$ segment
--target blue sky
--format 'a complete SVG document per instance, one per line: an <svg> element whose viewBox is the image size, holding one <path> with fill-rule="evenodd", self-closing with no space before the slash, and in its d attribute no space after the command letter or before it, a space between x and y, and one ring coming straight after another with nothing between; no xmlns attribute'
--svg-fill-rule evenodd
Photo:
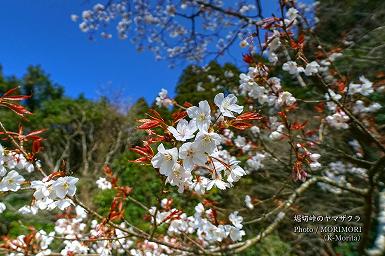
<svg viewBox="0 0 385 256"><path fill-rule="evenodd" d="M78 25L70 20L70 15L74 13L80 14L82 10L89 8L95 1L57 0L14 0L10 1L3 1L0 10L0 25L2 37L0 44L0 63L3 67L4 75L23 75L28 65L41 65L54 81L64 86L67 95L75 97L82 93L87 97L93 99L97 98L101 90L105 94L109 91L123 92L132 102L143 95L148 101L152 101L161 88L165 88L172 93L183 67L179 66L173 69L168 68L168 63L164 61L155 61L151 52L138 53L129 42L115 38L108 40L98 38L92 41L78 29ZM276 10L276 5L272 6L272 0L263 0L265 16ZM241 60L241 52L237 49L235 53Z"/></svg>

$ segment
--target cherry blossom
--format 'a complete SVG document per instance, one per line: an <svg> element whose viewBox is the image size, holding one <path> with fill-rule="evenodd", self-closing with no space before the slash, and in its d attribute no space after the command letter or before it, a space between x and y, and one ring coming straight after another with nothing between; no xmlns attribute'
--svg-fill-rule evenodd
<svg viewBox="0 0 385 256"><path fill-rule="evenodd" d="M0 190L3 191L16 191L20 189L21 185L25 180L23 176L20 175L17 171L13 170L12 170L4 177L2 179L0 183Z"/></svg>
<svg viewBox="0 0 385 256"><path fill-rule="evenodd" d="M219 177L218 177L214 179L209 181L207 185L207 190L211 190L214 186L222 190L225 190L228 186L229 188L229 184L225 182Z"/></svg>
<svg viewBox="0 0 385 256"><path fill-rule="evenodd" d="M6 209L6 205L2 202L0 202L0 214L4 212Z"/></svg>
<svg viewBox="0 0 385 256"><path fill-rule="evenodd" d="M250 195L246 195L244 200L246 207L252 210L253 208L254 210L254 204L253 206L252 201Z"/></svg>
<svg viewBox="0 0 385 256"><path fill-rule="evenodd" d="M236 104L237 100L236 96L232 94L228 94L225 98L223 93L220 93L215 96L214 101L214 102L218 107L220 111L224 116L229 117L234 117L233 113L232 112L239 114L243 111L243 106L240 106Z"/></svg>
<svg viewBox="0 0 385 256"><path fill-rule="evenodd" d="M286 12L286 16L289 20L290 21L294 21L298 16L298 10L292 7Z"/></svg>
<svg viewBox="0 0 385 256"><path fill-rule="evenodd" d="M204 152L208 153L209 154L213 153L216 148L216 146L220 144L221 140L221 138L217 133L213 132L208 132L203 130L203 131L198 132L195 139L195 142L198 148Z"/></svg>
<svg viewBox="0 0 385 256"><path fill-rule="evenodd" d="M293 75L296 75L302 72L304 72L304 71L303 67L298 67L296 62L292 61L287 61L289 62L284 63L282 67L283 70L288 72Z"/></svg>
<svg viewBox="0 0 385 256"><path fill-rule="evenodd" d="M207 155L204 153L196 142L192 143L193 142L187 142L182 145L179 150L179 158L184 160L183 161L183 166L186 170L190 170L190 171L197 165L202 165L203 167L207 161Z"/></svg>
<svg viewBox="0 0 385 256"><path fill-rule="evenodd" d="M193 120L195 121L197 126L200 131L207 131L209 126L211 122L211 110L209 105L207 101L206 100L204 101L200 101L199 103L199 107L194 106L187 109L188 116Z"/></svg>
<svg viewBox="0 0 385 256"><path fill-rule="evenodd" d="M379 103L375 102L370 104L371 105L365 106L365 103L361 100L357 100L354 104L353 108L352 109L353 113L355 114L372 113L377 111L381 109L382 107Z"/></svg>
<svg viewBox="0 0 385 256"><path fill-rule="evenodd" d="M247 164L250 168L248 170L256 171L262 169L264 166L262 162L266 157L266 154L261 153L257 153L245 162L247 163Z"/></svg>
<svg viewBox="0 0 385 256"><path fill-rule="evenodd" d="M159 107L168 107L172 105L173 104L171 100L168 97L168 91L165 89L161 89L161 92L159 92L159 96L157 97L156 98L156 105Z"/></svg>
<svg viewBox="0 0 385 256"><path fill-rule="evenodd" d="M171 185L178 186L178 192L181 193L184 191L184 188L188 181L190 181L192 178L191 172L188 171L183 168L184 167L177 163L173 166L172 170L167 176L166 182L170 183Z"/></svg>
<svg viewBox="0 0 385 256"><path fill-rule="evenodd" d="M186 121L188 120L182 119L178 121L178 123L176 129L174 127L170 126L169 125L168 130L172 133L175 138L176 139L180 141L185 141L194 137L194 134L197 130L196 120L191 120L190 122Z"/></svg>
<svg viewBox="0 0 385 256"><path fill-rule="evenodd" d="M107 179L106 181L106 178L100 177L96 182L96 183L99 189L100 188L102 190L111 189L112 187L111 181L110 183Z"/></svg>
<svg viewBox="0 0 385 256"><path fill-rule="evenodd" d="M34 206L24 206L22 207L17 211L21 214L29 214L36 215L38 211L38 208Z"/></svg>
<svg viewBox="0 0 385 256"><path fill-rule="evenodd" d="M246 173L244 169L238 165L241 162L239 161L234 160L230 162L230 166L229 173L227 178L227 182L231 183L236 182L243 176L247 174Z"/></svg>
<svg viewBox="0 0 385 256"><path fill-rule="evenodd" d="M286 91L284 92L282 92L279 96L277 102L280 106L285 105L289 106L293 105L296 101L295 97L293 97L291 93Z"/></svg>
<svg viewBox="0 0 385 256"><path fill-rule="evenodd" d="M166 150L163 144L158 145L158 153L152 158L151 162L154 168L159 168L161 174L162 174L166 175L170 173L172 169L178 158L178 149L174 148Z"/></svg>
<svg viewBox="0 0 385 256"><path fill-rule="evenodd" d="M319 71L320 65L315 61L313 61L307 64L304 72L306 76L311 76L317 74Z"/></svg>
<svg viewBox="0 0 385 256"><path fill-rule="evenodd" d="M60 199L64 199L66 195L71 196L73 196L74 195L76 191L76 187L75 185L78 181L80 179L68 176L66 177L60 177L56 180L53 182L52 187L56 194Z"/></svg>
<svg viewBox="0 0 385 256"><path fill-rule="evenodd" d="M373 87L372 88L373 83L368 80L365 76L360 76L359 79L361 82L360 84L350 83L349 86L348 94L352 95L356 94L360 94L366 96L367 96L374 92Z"/></svg>
<svg viewBox="0 0 385 256"><path fill-rule="evenodd" d="M337 129L348 129L349 127L350 126L346 123L348 122L350 118L342 111L339 111L331 116L327 116L326 119L326 120L331 126L336 128Z"/></svg>

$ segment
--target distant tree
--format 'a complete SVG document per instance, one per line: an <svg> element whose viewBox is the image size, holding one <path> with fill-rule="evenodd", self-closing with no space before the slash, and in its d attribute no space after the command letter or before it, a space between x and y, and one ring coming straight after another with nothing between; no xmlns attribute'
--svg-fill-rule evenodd
<svg viewBox="0 0 385 256"><path fill-rule="evenodd" d="M191 65L184 69L180 77L176 87L176 100L179 102L189 102L196 105L202 98L207 99L211 99L216 95L218 91L223 91L228 93L239 86L239 77L240 71L234 64L227 63L222 66L218 63L213 61L204 67L200 67L195 65Z"/></svg>
<svg viewBox="0 0 385 256"><path fill-rule="evenodd" d="M43 103L48 100L54 100L63 97L64 91L63 87L54 83L50 78L40 66L29 66L27 69L27 72L23 77L20 82L22 89L21 88L22 93L31 96L26 102L27 107L32 111L37 110L35 109L40 108Z"/></svg>
<svg viewBox="0 0 385 256"><path fill-rule="evenodd" d="M5 92L18 86L19 86L18 81L18 80L15 76L5 77L3 72L3 68L1 64L0 67L0 94L1 94Z"/></svg>
<svg viewBox="0 0 385 256"><path fill-rule="evenodd" d="M112 157L121 151L126 143L129 131L125 117L116 111L106 100L92 101L84 99L78 99L63 98L55 100L46 101L35 114L31 117L29 126L34 127L45 127L49 129L45 134L47 141L55 141L55 143L44 143L45 150L42 154L42 158L50 170L58 170L64 162L68 171L75 172L81 175L94 174L100 172L102 167L106 164L110 164Z"/></svg>

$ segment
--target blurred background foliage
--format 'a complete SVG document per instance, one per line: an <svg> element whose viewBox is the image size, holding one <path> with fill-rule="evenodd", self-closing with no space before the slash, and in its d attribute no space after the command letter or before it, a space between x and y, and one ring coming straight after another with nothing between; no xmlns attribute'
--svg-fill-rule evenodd
<svg viewBox="0 0 385 256"><path fill-rule="evenodd" d="M154 102L147 103L142 97L128 108L114 105L114 99L103 97L97 100L90 100L83 97L71 98L65 96L64 87L52 81L49 75L39 66L30 66L23 77L5 76L0 69L0 94L19 85L19 94L33 95L24 102L25 106L35 114L26 120L21 120L14 114L0 109L0 118L9 130L17 130L21 122L26 131L47 128L43 136L46 140L40 158L47 171L65 170L70 173L81 178L78 196L102 214L107 214L114 194L111 190L103 191L96 189L95 179L103 175L103 165L110 165L120 183L133 188L132 197L148 206L154 205L162 185L157 173L152 167L129 163L137 156L128 149L134 145L140 145L145 134L136 130L135 120L144 117L150 107L155 107ZM335 64L342 74L355 82L361 74L378 84L385 84L385 2L381 0L320 0L316 12L319 21L314 30L327 51L340 51L344 54ZM341 214L348 209L354 209L359 212L362 200L351 195L331 195L315 186L304 197L279 229L256 246L241 255L338 255L355 255L354 243L340 244L336 243L326 244L323 239L313 234L306 236L294 234L292 215L297 213L310 214ZM223 192L213 190L205 199L215 200L219 207L229 206L229 211L239 209L246 220L252 219L279 205L297 185L290 178L290 170L272 160L266 160L264 169L253 173L242 179L231 192L235 197ZM204 99L212 100L218 92L230 92L239 85L239 73L244 71L229 63L222 65L213 61L204 67L190 65L183 72L176 87L176 100L182 104L186 101L195 104ZM34 216L23 216L6 211L0 218L0 235L8 233L17 234L31 224L48 231L53 229L52 219ZM317 99L325 93L316 89L300 88L291 77L284 74L279 70L273 70L283 81L284 86L298 98ZM194 206L201 200L195 195L188 197L178 194L175 188L167 186L166 190L170 192L167 196L174 199L174 206L191 213ZM125 213L128 220L134 224L145 229L149 228L143 220L146 214L143 209L128 201L125 206ZM278 192L275 198L251 210L244 208L243 199L247 193L262 202ZM8 197L4 200L8 207L16 209L26 203L24 195ZM345 132L329 138L330 145L343 145L350 132ZM267 226L269 220L255 225L247 225L246 232L254 235ZM385 107L375 117L384 132L385 118ZM372 99L385 106L385 94L375 93ZM338 155L325 150L328 161L341 159ZM277 155L284 154L286 148L271 148ZM311 38L306 50L310 53L314 51ZM297 118L309 118L305 109ZM162 114L170 116L170 110L162 109ZM219 211L223 219L229 212ZM346 147L347 152L353 152L350 148Z"/></svg>

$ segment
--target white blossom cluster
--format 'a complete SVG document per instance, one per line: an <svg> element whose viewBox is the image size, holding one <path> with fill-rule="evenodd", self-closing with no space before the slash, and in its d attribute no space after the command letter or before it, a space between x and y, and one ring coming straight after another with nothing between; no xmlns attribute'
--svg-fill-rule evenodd
<svg viewBox="0 0 385 256"><path fill-rule="evenodd" d="M320 65L315 61L313 61L307 64L305 68L301 67L302 66L297 66L297 63L293 61L289 61L285 63L284 63L282 67L283 70L288 72L293 75L297 75L303 72L306 76L312 76L318 73L320 69Z"/></svg>
<svg viewBox="0 0 385 256"><path fill-rule="evenodd" d="M283 138L284 136L284 132L285 126L280 122L279 122L277 117L276 116L272 116L270 117L269 118L270 126L270 130L272 130L272 131L269 136L269 140L270 139L274 141L277 141Z"/></svg>
<svg viewBox="0 0 385 256"><path fill-rule="evenodd" d="M166 107L166 108L173 105L173 104L172 100L168 97L168 91L165 89L161 89L161 90L155 100L156 100L156 105L159 107Z"/></svg>
<svg viewBox="0 0 385 256"><path fill-rule="evenodd" d="M254 152L252 142L245 137L240 135L234 136L234 133L229 129L224 129L222 135L222 144L225 145L231 143L241 150L249 156L248 160L246 160L247 169L245 169L246 173L250 173L253 171L261 170L264 166L262 161L266 158L267 154L263 152ZM236 158L231 156L229 152L225 150L221 150L216 154L223 159L226 159L228 162L236 160ZM249 129L255 135L259 135L260 131L259 127L254 126Z"/></svg>
<svg viewBox="0 0 385 256"><path fill-rule="evenodd" d="M177 219L169 218L173 213L178 212L176 208L162 211L153 207L149 209L150 213L153 217L152 222L155 218L157 223L165 224L164 223L169 224L167 232L169 236L184 234L192 234L196 233L198 239L205 243L205 247L216 242L220 242L228 237L233 241L240 241L245 234L243 230L243 217L239 216L238 212L234 212L229 215L229 220L231 224L221 225L223 224L216 225L213 223L215 218L212 209L205 209L203 205L200 202L195 208L195 213L191 216L187 216L187 213L179 212Z"/></svg>
<svg viewBox="0 0 385 256"><path fill-rule="evenodd" d="M16 153L12 151L6 151L0 144L0 191L6 192L10 191L15 192L21 189L22 185L30 182L30 186L25 186L25 188L29 188L35 190L33 195L34 199L31 205L22 206L18 211L22 214L36 214L39 209L47 209L51 210L57 207L62 210L71 204L71 200L65 197L68 196L72 196L76 193L76 188L75 184L79 179L70 176L60 177L55 180L48 180L48 178L44 178L43 180L39 180L27 181L19 172L23 171L27 173L34 172L35 168L31 162L27 161L24 155ZM2 203L0 206L0 213L5 210L6 206Z"/></svg>
<svg viewBox="0 0 385 256"><path fill-rule="evenodd" d="M162 144L158 146L156 155L152 158L151 162L154 168L159 168L159 173L167 177L166 182L178 187L178 192L183 192L186 187L197 192L202 193L215 187L223 190L231 186L247 173L239 165L239 161L233 158L223 159L218 148L222 140L221 136L212 130L211 127L213 120L210 107L207 101L201 101L198 106L194 106L186 109L190 120L183 119L179 120L176 128L171 126L167 130L172 134L177 141L183 142L182 146L168 149ZM234 95L230 94L225 97L223 93L219 93L215 97L214 101L222 116L229 118L235 118L234 114L238 114L243 111L243 107L236 104L238 100ZM201 176L199 173L207 172L209 169L210 177Z"/></svg>
<svg viewBox="0 0 385 256"><path fill-rule="evenodd" d="M277 30L272 30L272 35L268 36L267 41L264 45L267 49L267 53L269 61L274 65L278 62L279 58L278 57L278 48L279 50L281 46L280 35L281 33ZM284 22L287 30L289 30L297 23L297 19L300 18L299 12L296 8L292 7L291 6L286 13L286 19L284 19ZM245 40L241 42L241 46L245 47L248 43Z"/></svg>
<svg viewBox="0 0 385 256"><path fill-rule="evenodd" d="M341 161L335 161L337 162L333 162L329 163L329 168L324 171L323 175L328 178L340 184L345 184L343 185L351 184L347 181L347 177L350 176L357 177L362 179L366 179L367 177L367 171L366 169L353 166L351 163L345 163ZM318 183L319 186L326 191L328 191L332 193L339 194L343 192L344 191L339 188L335 187L328 184L322 183Z"/></svg>
<svg viewBox="0 0 385 256"><path fill-rule="evenodd" d="M289 59L282 65L282 69L293 75L298 75L303 72L307 76L312 76L320 72L321 66L317 61L311 61L310 63L306 63L306 67L298 66L297 62L296 62ZM267 49L268 58L272 65L276 65L279 59L278 56L278 51L281 47L282 44L280 39L282 33L278 29L273 29L271 33L268 37L266 42L264 45ZM286 31L290 31L301 17L301 16L297 8L292 7L287 10L286 14L286 18L284 20ZM309 12L309 10L306 11Z"/></svg>
<svg viewBox="0 0 385 256"><path fill-rule="evenodd" d="M121 231L127 229L126 223L121 223L118 228L112 230L93 219L90 223L87 219L88 215L85 209L80 206L76 206L74 215L70 215L60 218L55 222L54 231L48 233L43 230L39 230L35 235L33 240L34 246L34 250L37 256L52 255L53 251L49 247L53 241L60 237L62 244L60 255L64 256L82 254L96 254L101 256L122 255L127 255L127 251L131 255L135 256L154 255L169 255L173 253L171 249L165 246L146 240L142 242L135 244L137 241L129 239L126 232ZM26 235L20 235L9 243L13 252L7 255L14 256L21 256L25 255L22 249L28 247L24 239ZM162 240L169 243L175 243L176 239L165 236ZM113 239L105 238L106 234Z"/></svg>
<svg viewBox="0 0 385 256"><path fill-rule="evenodd" d="M332 115L327 116L326 119L329 125L337 129L348 129L349 127L348 122L350 119L346 114L346 113L342 111L338 111Z"/></svg>
<svg viewBox="0 0 385 256"><path fill-rule="evenodd" d="M263 82L257 82L258 78L262 78L268 76L268 70L267 66L257 66L255 67L249 67L248 74L242 73L240 75L240 87L241 93L255 99L262 105L266 103L270 106L278 107L283 106L289 106L293 105L296 101L295 97L293 97L291 93L286 91L282 91L282 87L280 81L280 79L276 77L272 77L267 80L267 84Z"/></svg>
<svg viewBox="0 0 385 256"><path fill-rule="evenodd" d="M72 200L66 196L74 196L76 192L76 184L79 179L71 176L58 177L60 178L53 180L49 180L46 178L42 180L37 180L31 181L31 188L35 190L33 194L34 199L35 199L31 205L22 207L19 212L23 214L36 214L39 209L44 210L46 209L51 210L57 207L61 210L63 210L73 204Z"/></svg>
<svg viewBox="0 0 385 256"><path fill-rule="evenodd" d="M339 94L334 92L333 90L329 89L328 91L325 95L326 100L328 100L326 104L328 109L333 112L335 112L334 114L327 116L325 120L326 120L329 125L337 129L348 129L349 127L348 123L350 119L346 114L344 111L338 109L336 103L331 100L338 101L343 97Z"/></svg>
<svg viewBox="0 0 385 256"><path fill-rule="evenodd" d="M97 185L99 189L104 190L111 189L112 187L111 181L110 183L106 178L102 177L100 177L96 182Z"/></svg>
<svg viewBox="0 0 385 256"><path fill-rule="evenodd" d="M124 254L132 247L134 241L126 238L127 234L123 231L119 229L114 229L113 233L113 237L118 239L96 239L103 236L106 227L99 224L96 220L92 220L90 226L87 222L87 217L88 215L85 209L80 206L76 206L75 211L76 215L71 218L61 218L56 221L54 230L56 235L65 238L63 241L64 248L60 252L61 255L65 256L71 253L76 254L95 254L103 256L108 256L113 255L112 252L116 251L119 255ZM125 224L121 223L119 226L123 229L127 228ZM82 242L82 239L86 241L89 240L92 242ZM92 238L96 238L93 242ZM110 231L108 231L111 235Z"/></svg>
<svg viewBox="0 0 385 256"><path fill-rule="evenodd" d="M357 96L358 100L355 100L352 110L354 114L363 114L372 113L377 111L381 109L382 107L379 103L375 102L370 103L369 105L365 103L366 102L359 98L364 96L367 97L369 96L375 91L373 87L373 83L370 81L364 76L360 76L359 79L361 83L356 84L352 82L349 85L346 90L349 96L350 94L353 98L353 96Z"/></svg>
<svg viewBox="0 0 385 256"><path fill-rule="evenodd" d="M335 76L334 76L330 73L329 69L333 62L338 58L342 56L342 53L335 52L331 54L325 59L320 60L319 63L320 64L319 73L327 83L332 83L336 82Z"/></svg>
<svg viewBox="0 0 385 256"><path fill-rule="evenodd" d="M139 50L148 49L155 54L156 59L168 58L173 59L180 57L191 61L202 60L208 49L215 49L219 52L223 51L238 37L242 38L247 30L252 27L252 19L248 20L241 19L237 20L232 16L223 11L219 11L217 8L244 15L251 15L256 6L253 0L227 3L221 0L207 1L181 1L177 3L171 0L162 1L128 0L111 1L105 5L99 3L94 5L91 9L82 11L81 17L75 15L71 15L72 20L79 23L80 30L92 36L98 32L102 38L108 39L112 38L110 25L115 24L119 39L129 39ZM209 4L217 7L210 9Z"/></svg>
<svg viewBox="0 0 385 256"><path fill-rule="evenodd" d="M328 93L325 94L325 99L327 100L326 105L329 111L335 112L337 108L337 104L331 100L338 101L342 98L342 95L339 94L334 92L334 91L330 89L329 88Z"/></svg>
<svg viewBox="0 0 385 256"><path fill-rule="evenodd" d="M261 169L264 168L264 164L262 162L266 157L266 153L261 153L257 152L257 153L246 161L247 164L249 168L248 167L248 171L256 171Z"/></svg>
<svg viewBox="0 0 385 256"><path fill-rule="evenodd" d="M381 104L380 104L376 102L371 103L367 106L366 107L364 101L360 100L356 100L354 104L352 110L354 114L372 113L376 112L382 108Z"/></svg>
<svg viewBox="0 0 385 256"><path fill-rule="evenodd" d="M307 157L309 166L312 171L316 171L320 169L322 166L322 165L318 160L320 159L321 155L317 153L313 153L308 150L308 149L304 147L300 144L295 145L297 146L299 152L303 152Z"/></svg>
<svg viewBox="0 0 385 256"><path fill-rule="evenodd" d="M164 245L153 242L144 239L143 243L142 243L129 251L130 255L135 256L145 256L149 255L160 256L166 256L175 254L175 251ZM178 239L172 238L170 238L170 237L166 235L162 237L163 241L171 244L175 244L177 240Z"/></svg>
<svg viewBox="0 0 385 256"><path fill-rule="evenodd" d="M0 191L6 192L9 191L15 192L19 190L21 186L25 181L25 178L18 173L24 171L22 172L30 173L34 171L34 165L26 160L26 158L21 154L5 150L0 144Z"/></svg>
<svg viewBox="0 0 385 256"><path fill-rule="evenodd" d="M136 239L129 238L124 230L127 229L125 222L118 225L122 229L116 228L112 231L105 225L99 223L95 220L87 221L88 214L86 210L80 206L76 206L75 210L75 214L59 218L55 223L54 231L48 234L43 230L37 231L35 241L39 244L37 256L49 255L53 252L48 248L56 237L60 237L63 242L63 246L59 254L65 256L71 254L95 254L103 256L118 255L125 255L128 251L130 255L136 256L153 255L170 255L174 253L172 249L164 245L146 240L142 241L136 241ZM167 199L163 199L161 205L162 208L157 210L156 207L150 207L149 212L152 217L152 222L156 221L157 225L168 225L167 231L167 235L163 236L162 241L172 244L177 243L176 235L185 234L195 234L200 241L206 246L214 245L218 242L228 238L234 241L240 241L245 234L242 228L243 218L236 212L231 213L228 219L230 224L214 224L214 215L212 209L206 209L200 202L195 208L195 212L193 216L189 216L175 208L171 209L171 202ZM22 250L25 236L20 236L12 242L15 244L15 256L23 255ZM114 239L103 239L106 234ZM178 213L175 218L171 217L174 213Z"/></svg>
<svg viewBox="0 0 385 256"><path fill-rule="evenodd" d="M39 256L52 255L52 250L48 248L50 246L54 239L55 232L51 232L47 234L47 232L43 230L39 230L35 235L34 239L36 243L38 246L39 251L35 254L33 255ZM28 246L25 241L26 236L24 235L19 235L16 239L12 240L9 244L10 245L13 252L6 255L15 256L23 256L25 255L23 249L27 247Z"/></svg>
<svg viewBox="0 0 385 256"><path fill-rule="evenodd" d="M359 79L362 82L357 84L356 84L352 82L349 84L348 89L348 93L349 95L360 94L366 96L368 96L374 92L373 85L374 84L370 81L364 76L360 76Z"/></svg>
<svg viewBox="0 0 385 256"><path fill-rule="evenodd" d="M252 147L251 143L248 140L247 142L247 138L240 135L239 135L234 139L234 143L236 147L241 149L244 152L248 152Z"/></svg>
<svg viewBox="0 0 385 256"><path fill-rule="evenodd" d="M353 114L358 115L363 115L376 112L382 108L380 104L376 102L372 102L368 105L361 97L368 97L374 92L373 83L363 76L360 76L359 79L362 82L358 84L351 83L345 88L343 92L352 97L352 110ZM337 129L345 129L349 128L348 122L350 119L342 110L338 110L337 105L334 101L339 101L343 96L329 89L328 93L325 94L326 104L328 109L335 113L326 117L328 124Z"/></svg>

